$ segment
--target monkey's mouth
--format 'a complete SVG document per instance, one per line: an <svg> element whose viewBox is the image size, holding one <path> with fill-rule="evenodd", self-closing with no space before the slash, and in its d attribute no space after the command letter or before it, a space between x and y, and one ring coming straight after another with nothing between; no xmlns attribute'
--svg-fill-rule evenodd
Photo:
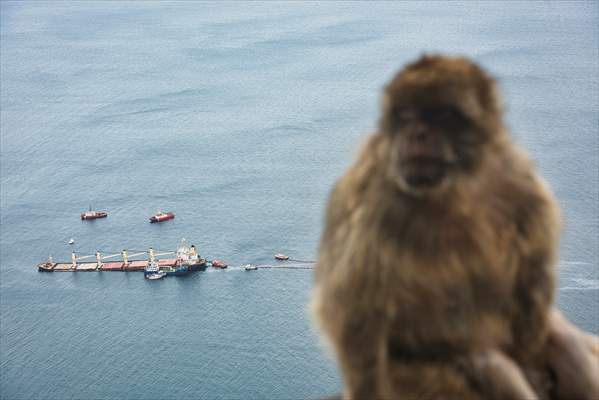
<svg viewBox="0 0 599 400"><path fill-rule="evenodd" d="M450 165L445 161L438 158L421 157L417 158L414 158L402 163L401 167L405 181L410 186L416 188L423 188L434 187L440 184L446 176Z"/></svg>

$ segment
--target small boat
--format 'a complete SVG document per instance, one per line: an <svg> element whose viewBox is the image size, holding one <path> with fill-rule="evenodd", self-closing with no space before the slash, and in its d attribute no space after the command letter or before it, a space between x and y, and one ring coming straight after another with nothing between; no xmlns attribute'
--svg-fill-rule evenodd
<svg viewBox="0 0 599 400"><path fill-rule="evenodd" d="M167 274L166 273L161 271L162 272L154 273L150 274L146 276L147 279L152 280L156 280L164 278Z"/></svg>
<svg viewBox="0 0 599 400"><path fill-rule="evenodd" d="M170 212L159 212L149 218L150 222L153 223L166 221L172 219L175 217L174 213Z"/></svg>
<svg viewBox="0 0 599 400"><path fill-rule="evenodd" d="M73 238L71 238L68 243L69 245L73 245L75 242Z"/></svg>
<svg viewBox="0 0 599 400"><path fill-rule="evenodd" d="M275 254L274 258L278 260L289 260L289 256L288 256L284 254L279 253Z"/></svg>
<svg viewBox="0 0 599 400"><path fill-rule="evenodd" d="M246 271L257 270L258 268L257 266L249 264L248 264L244 266L244 268Z"/></svg>
<svg viewBox="0 0 599 400"><path fill-rule="evenodd" d="M107 212L97 211L92 210L91 206L90 206L88 211L81 213L81 220L90 220L107 217Z"/></svg>
<svg viewBox="0 0 599 400"><path fill-rule="evenodd" d="M161 273L158 262L155 259L151 259L145 267L144 270L144 277L151 280L150 276ZM153 278L156 279L158 278Z"/></svg>
<svg viewBox="0 0 599 400"><path fill-rule="evenodd" d="M228 267L228 264L221 260L213 260L211 263L212 267L216 268L225 269Z"/></svg>

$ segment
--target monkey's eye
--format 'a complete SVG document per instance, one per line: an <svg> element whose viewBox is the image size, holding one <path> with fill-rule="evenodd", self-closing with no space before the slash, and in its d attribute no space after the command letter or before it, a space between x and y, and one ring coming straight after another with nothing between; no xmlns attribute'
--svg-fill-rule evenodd
<svg viewBox="0 0 599 400"><path fill-rule="evenodd" d="M398 108L394 111L396 121L401 125L404 125L416 121L419 117L419 112L415 109L402 107Z"/></svg>
<svg viewBox="0 0 599 400"><path fill-rule="evenodd" d="M427 120L433 124L437 126L444 127L452 127L461 126L466 123L466 119L462 113L454 109L450 108L441 108L437 109L431 110L427 113Z"/></svg>

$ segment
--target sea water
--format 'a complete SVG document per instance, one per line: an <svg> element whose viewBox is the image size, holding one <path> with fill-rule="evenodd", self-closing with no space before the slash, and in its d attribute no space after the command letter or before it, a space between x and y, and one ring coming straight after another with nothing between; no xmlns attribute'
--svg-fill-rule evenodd
<svg viewBox="0 0 599 400"><path fill-rule="evenodd" d="M583 329L599 333L598 177L598 7L596 2L545 3L386 3L24 2L1 1L0 214L0 398L148 398L316 398L340 391L340 375L313 327L307 310L314 271L269 269L248 272L238 268L215 270L159 281L145 281L141 273L107 272L79 273L40 273L33 267L51 254L57 261L69 261L71 249L82 255L146 249L173 251L183 236L208 258L225 259L230 265L275 263L272 256L279 251L306 262L315 259L327 194L354 156L359 143L376 127L381 88L401 66L428 50L467 55L485 65L499 80L507 102L507 119L516 141L526 147L563 206L565 225L560 257L558 306ZM110 212L107 219L82 222L78 215L90 206ZM147 218L159 210L176 212L175 220L151 225Z"/></svg>

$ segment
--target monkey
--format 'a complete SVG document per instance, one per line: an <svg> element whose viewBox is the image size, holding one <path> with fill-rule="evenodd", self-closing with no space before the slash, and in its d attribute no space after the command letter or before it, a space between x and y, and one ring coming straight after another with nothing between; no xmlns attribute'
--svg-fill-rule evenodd
<svg viewBox="0 0 599 400"><path fill-rule="evenodd" d="M476 379L476 355L495 348L518 363L538 398L550 398L551 381L543 354L548 328L548 314L554 301L555 267L562 217L556 199L526 153L512 141L504 120L504 108L495 78L469 58L436 55L423 55L401 70L384 89L378 129L368 137L355 162L333 187L326 210L325 224L319 245L311 307L316 320L334 350L342 374L344 399L489 399L501 397Z"/></svg>

